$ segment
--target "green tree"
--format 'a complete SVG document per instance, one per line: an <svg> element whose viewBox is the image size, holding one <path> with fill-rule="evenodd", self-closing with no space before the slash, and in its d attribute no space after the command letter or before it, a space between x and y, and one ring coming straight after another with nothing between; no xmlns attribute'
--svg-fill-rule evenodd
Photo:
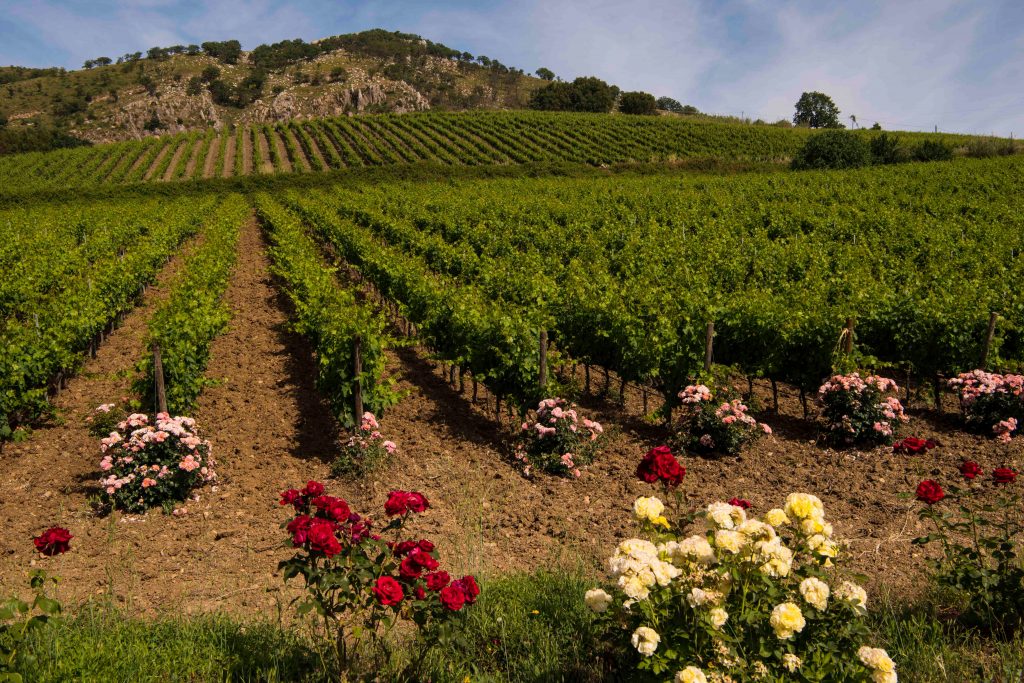
<svg viewBox="0 0 1024 683"><path fill-rule="evenodd" d="M842 128L839 118L840 110L829 96L823 93L815 91L803 93L795 106L794 125L806 125L812 128Z"/></svg>
<svg viewBox="0 0 1024 683"><path fill-rule="evenodd" d="M106 66L112 64L112 59L108 57L102 56L95 59L94 62L96 66Z"/></svg>
<svg viewBox="0 0 1024 683"><path fill-rule="evenodd" d="M195 96L201 94L202 90L203 82L201 78L197 76L193 76L188 82L186 88L186 95Z"/></svg>
<svg viewBox="0 0 1024 683"><path fill-rule="evenodd" d="M656 105L659 110L667 111L677 113L682 113L683 106L679 101L667 96L661 96L656 101Z"/></svg>
<svg viewBox="0 0 1024 683"><path fill-rule="evenodd" d="M556 77L553 71L544 67L541 67L536 70L535 74L540 78L547 81L553 81Z"/></svg>
<svg viewBox="0 0 1024 683"><path fill-rule="evenodd" d="M551 111L568 111L572 109L572 100L573 85L568 83L553 82L539 88L532 93L528 105L531 109Z"/></svg>
<svg viewBox="0 0 1024 683"><path fill-rule="evenodd" d="M931 140L925 140L913 150L913 158L918 161L947 161L953 159L953 151L951 147L939 141Z"/></svg>
<svg viewBox="0 0 1024 683"><path fill-rule="evenodd" d="M635 115L653 115L657 113L656 99L650 93L636 91L623 93L619 100L619 111L624 114Z"/></svg>
<svg viewBox="0 0 1024 683"><path fill-rule="evenodd" d="M595 77L579 77L572 82L573 90L573 110L583 112L607 113L611 110L619 94L619 89Z"/></svg>
<svg viewBox="0 0 1024 683"><path fill-rule="evenodd" d="M844 130L829 130L810 137L792 161L792 167L797 170L832 168L836 169L862 167L869 164L871 160L871 151L869 145L860 135Z"/></svg>
<svg viewBox="0 0 1024 683"><path fill-rule="evenodd" d="M241 46L238 40L218 41L203 42L201 47L206 54L228 64L236 64L241 54Z"/></svg>
<svg viewBox="0 0 1024 683"><path fill-rule="evenodd" d="M903 162L909 160L909 155L907 151L900 146L900 139L896 136L885 133L881 133L871 139L870 147L873 164L889 164Z"/></svg>
<svg viewBox="0 0 1024 683"><path fill-rule="evenodd" d="M208 83L212 82L220 77L221 73L220 69L214 65L208 65L203 70L200 76L201 80Z"/></svg>

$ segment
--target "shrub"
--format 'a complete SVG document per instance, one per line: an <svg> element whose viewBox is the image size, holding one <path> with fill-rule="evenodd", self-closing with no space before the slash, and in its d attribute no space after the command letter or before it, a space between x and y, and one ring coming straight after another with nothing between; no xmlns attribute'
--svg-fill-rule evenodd
<svg viewBox="0 0 1024 683"><path fill-rule="evenodd" d="M440 566L434 544L428 540L399 540L399 536L411 515L422 513L430 507L427 499L419 492L391 491L383 509L391 520L376 534L371 520L352 511L346 501L326 494L322 483L311 481L302 489L290 489L281 493L280 505L293 507L294 515L284 526L290 536L289 545L299 550L293 557L279 563L286 581L301 575L308 598L297 607L301 614L314 609L335 633L339 659L343 668L357 671L364 664L355 657L365 644L373 654L379 652L380 627L389 628L400 619L410 621L418 627L427 649L447 638L449 632L441 627L453 614L474 603L480 591L473 575L454 580ZM393 532L394 540L384 541L381 535Z"/></svg>
<svg viewBox="0 0 1024 683"><path fill-rule="evenodd" d="M621 95L619 102L619 111L624 114L637 115L653 115L657 113L657 105L654 96L648 93L642 92L626 92Z"/></svg>
<svg viewBox="0 0 1024 683"><path fill-rule="evenodd" d="M1019 424L1024 420L1024 375L988 373L982 370L975 370L948 380L948 384L957 394L962 415L968 425L978 430L989 433L1004 442L1009 442L1018 429Z"/></svg>
<svg viewBox="0 0 1024 683"><path fill-rule="evenodd" d="M953 151L951 147L941 142L932 140L925 140L916 147L913 151L913 158L918 161L926 162L935 161L947 161L953 159Z"/></svg>
<svg viewBox="0 0 1024 683"><path fill-rule="evenodd" d="M539 402L534 423L522 422L520 435L514 448L514 457L523 469L525 475L530 476L537 470L561 476L580 477L580 468L591 463L603 430L600 424L585 418L581 420L574 406L560 398L550 398Z"/></svg>
<svg viewBox="0 0 1024 683"><path fill-rule="evenodd" d="M87 416L84 420L88 423L90 434L95 437L105 437L117 429L119 423L123 421L127 415L127 411L121 408L115 403L106 403L96 407L91 415Z"/></svg>
<svg viewBox="0 0 1024 683"><path fill-rule="evenodd" d="M870 139L870 148L872 163L877 164L889 164L905 162L910 160L910 155L900 144L900 140L898 136L882 133Z"/></svg>
<svg viewBox="0 0 1024 683"><path fill-rule="evenodd" d="M827 438L832 444L845 445L878 443L885 444L891 443L900 424L909 421L900 402L895 396L885 397L886 393L898 394L898 386L890 379L869 375L862 378L858 372L845 375L835 375L819 388L818 398L823 408L822 413L826 422Z"/></svg>
<svg viewBox="0 0 1024 683"><path fill-rule="evenodd" d="M666 531L651 515L662 507L658 498L640 499L634 506L646 537L621 541L608 563L615 581L610 591L598 588L586 592L585 601L602 619L625 653L621 665L636 667L632 680L703 682L714 680L896 681L895 666L884 650L867 647L866 592L840 572L840 545L834 539L819 498L798 492L788 497L784 508L771 510L759 521L739 506L717 501L705 508L705 531L683 536L690 519L679 520Z"/></svg>
<svg viewBox="0 0 1024 683"><path fill-rule="evenodd" d="M99 482L106 501L115 508L128 512L143 512L150 507L158 505L168 506L175 502L184 501L195 488L215 480L214 461L210 456L210 443L200 438L196 432L194 419L186 417L171 417L164 413L158 413L151 424L147 414L133 414L117 425L117 429L101 441L102 460L99 467L106 475Z"/></svg>
<svg viewBox="0 0 1024 683"><path fill-rule="evenodd" d="M871 159L871 151L867 143L857 134L842 130L829 130L811 136L797 153L792 162L792 167L797 170L820 169L839 169L860 167L869 164Z"/></svg>
<svg viewBox="0 0 1024 683"><path fill-rule="evenodd" d="M731 396L729 391L713 391L704 384L688 386L678 394L682 405L681 418L676 427L677 439L682 446L700 452L738 453L744 445L757 439L763 434L771 434L771 428L766 424L757 422L749 413L749 408L738 398Z"/></svg>
<svg viewBox="0 0 1024 683"><path fill-rule="evenodd" d="M935 525L935 532L914 540L914 544L925 545L938 540L942 544L942 555L933 565L934 578L940 586L952 589L962 600L961 618L968 624L1006 632L1014 632L1024 619L1024 568L1020 560L1020 546L1024 533L1024 527L1017 512L1021 509L1022 497L1015 487L1018 473L1011 468L1001 467L992 471L990 482L979 478L983 471L976 461L964 461L959 468L964 486L948 485L945 490L936 480L924 480L917 486L916 497L926 505L920 512L920 518ZM983 496L988 500L983 503L977 499Z"/></svg>
<svg viewBox="0 0 1024 683"><path fill-rule="evenodd" d="M379 429L379 423L371 412L364 412L359 427L355 432L343 445L339 456L332 465L332 472L337 475L364 473L374 470L383 464L391 454L398 450L393 441L385 440Z"/></svg>

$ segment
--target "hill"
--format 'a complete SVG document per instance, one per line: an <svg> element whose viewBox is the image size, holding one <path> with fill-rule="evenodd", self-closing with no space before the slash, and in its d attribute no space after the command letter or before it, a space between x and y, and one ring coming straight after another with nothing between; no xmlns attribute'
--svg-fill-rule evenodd
<svg viewBox="0 0 1024 683"><path fill-rule="evenodd" d="M355 113L411 112L432 109L450 110L524 108L531 92L545 82L485 56L476 56L409 34L377 30L336 36L309 43L298 40L260 46L246 53L235 40L151 49L145 55L139 53L89 60L82 70L0 67L0 121L6 120L9 134L29 130L59 130L96 144L206 128Z"/></svg>

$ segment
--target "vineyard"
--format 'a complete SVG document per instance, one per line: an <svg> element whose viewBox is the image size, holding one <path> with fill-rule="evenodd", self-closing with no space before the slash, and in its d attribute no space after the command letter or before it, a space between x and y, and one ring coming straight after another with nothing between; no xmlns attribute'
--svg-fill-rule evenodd
<svg viewBox="0 0 1024 683"><path fill-rule="evenodd" d="M470 112L342 117L240 127L231 130L195 132L92 147L0 157L0 185L7 194L68 187L89 187L148 182L167 182L286 173L329 172L355 168L417 164L454 165L498 165L560 162L595 166L686 159L712 159L769 162L788 161L812 133L808 130L697 121L665 117L635 117L539 112ZM972 140L956 134L900 134L911 140L940 140L956 148Z"/></svg>
<svg viewBox="0 0 1024 683"><path fill-rule="evenodd" d="M575 114L479 113L352 117L262 125L0 159L0 338L0 501L4 499L0 591L24 597L26 566L61 574L53 593L75 614L17 636L20 650L2 650L34 680L94 679L125 665L137 637L109 629L183 615L159 637L169 680L333 680L366 665L381 680L663 680L697 668L696 658L726 642L780 671L804 668L807 680L883 680L894 666L904 681L1012 680L1023 665L1015 615L1024 609L1007 562L954 576L934 568L970 525L944 517L943 497L986 496L958 507L1001 558L1010 557L1021 532L1017 474L1024 465L1017 420L1023 420L1024 280L1024 156L893 165L856 170L791 172L780 167L812 132L800 129ZM592 167L686 158L766 162L733 175L662 166L612 175ZM420 165L450 169L450 177L353 176L346 169ZM453 166L509 166L504 177L460 176ZM215 179L292 173L277 184L219 182ZM343 612L369 626L323 634ZM974 595L951 608L936 585ZM699 664L724 673L733 664L709 654ZM951 637L967 614L986 626ZM55 609L44 595L23 611Z"/></svg>

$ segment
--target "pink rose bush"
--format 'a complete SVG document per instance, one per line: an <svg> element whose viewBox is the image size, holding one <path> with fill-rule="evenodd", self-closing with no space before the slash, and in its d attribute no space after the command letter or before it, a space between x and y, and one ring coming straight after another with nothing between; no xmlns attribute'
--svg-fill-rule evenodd
<svg viewBox="0 0 1024 683"><path fill-rule="evenodd" d="M900 425L909 421L897 396L899 389L894 380L872 375L862 376L857 372L844 375L834 375L819 388L818 398L826 424L827 437L830 442L839 445L870 444L892 444Z"/></svg>
<svg viewBox="0 0 1024 683"><path fill-rule="evenodd" d="M105 437L117 428L118 423L123 421L128 411L116 403L105 403L96 407L89 415L85 417L85 421L88 426L90 434L96 437Z"/></svg>
<svg viewBox="0 0 1024 683"><path fill-rule="evenodd" d="M378 640L382 631L401 619L417 625L428 644L443 640L447 634L443 626L447 620L475 603L481 591L474 576L453 577L442 567L437 548L430 540L407 536L403 529L431 507L427 497L418 491L390 490L383 510L388 521L381 526L351 509L347 501L327 494L324 484L310 480L303 488L281 491L279 505L290 509L291 517L282 525L288 534L286 546L295 549L294 556L278 564L286 580L302 577L308 597L298 608L300 612L315 610L336 633L340 659L352 675L363 664L354 660L361 639Z"/></svg>
<svg viewBox="0 0 1024 683"><path fill-rule="evenodd" d="M99 482L104 500L114 508L128 512L143 512L150 507L158 505L167 506L186 499L194 489L216 480L215 463L211 456L211 443L199 437L193 419L186 417L172 417L165 413L159 413L151 420L148 415L135 413L116 425L116 430L101 440L102 457L99 466L104 475Z"/></svg>
<svg viewBox="0 0 1024 683"><path fill-rule="evenodd" d="M749 407L738 398L731 396L727 390L713 390L705 384L688 385L678 394L681 404L681 417L676 426L678 446L699 452L709 453L713 452L733 454L737 453L747 444L772 431L767 424L758 422L749 413Z"/></svg>
<svg viewBox="0 0 1024 683"><path fill-rule="evenodd" d="M581 417L574 406L560 398L548 398L539 403L533 421L522 422L520 434L514 447L514 457L526 476L531 476L538 470L561 476L581 477L581 468L591 463L604 431L600 423Z"/></svg>
<svg viewBox="0 0 1024 683"><path fill-rule="evenodd" d="M379 467L393 454L397 451L397 445L392 441L385 439L381 432L379 423L373 413L365 412L357 429L342 445L341 453L332 465L332 472L337 475L359 474L371 471Z"/></svg>
<svg viewBox="0 0 1024 683"><path fill-rule="evenodd" d="M1024 375L988 373L982 370L975 370L948 380L948 384L957 394L962 414L967 424L976 429L990 434L1003 442L1009 442L1018 431L1019 426L1024 417Z"/></svg>

